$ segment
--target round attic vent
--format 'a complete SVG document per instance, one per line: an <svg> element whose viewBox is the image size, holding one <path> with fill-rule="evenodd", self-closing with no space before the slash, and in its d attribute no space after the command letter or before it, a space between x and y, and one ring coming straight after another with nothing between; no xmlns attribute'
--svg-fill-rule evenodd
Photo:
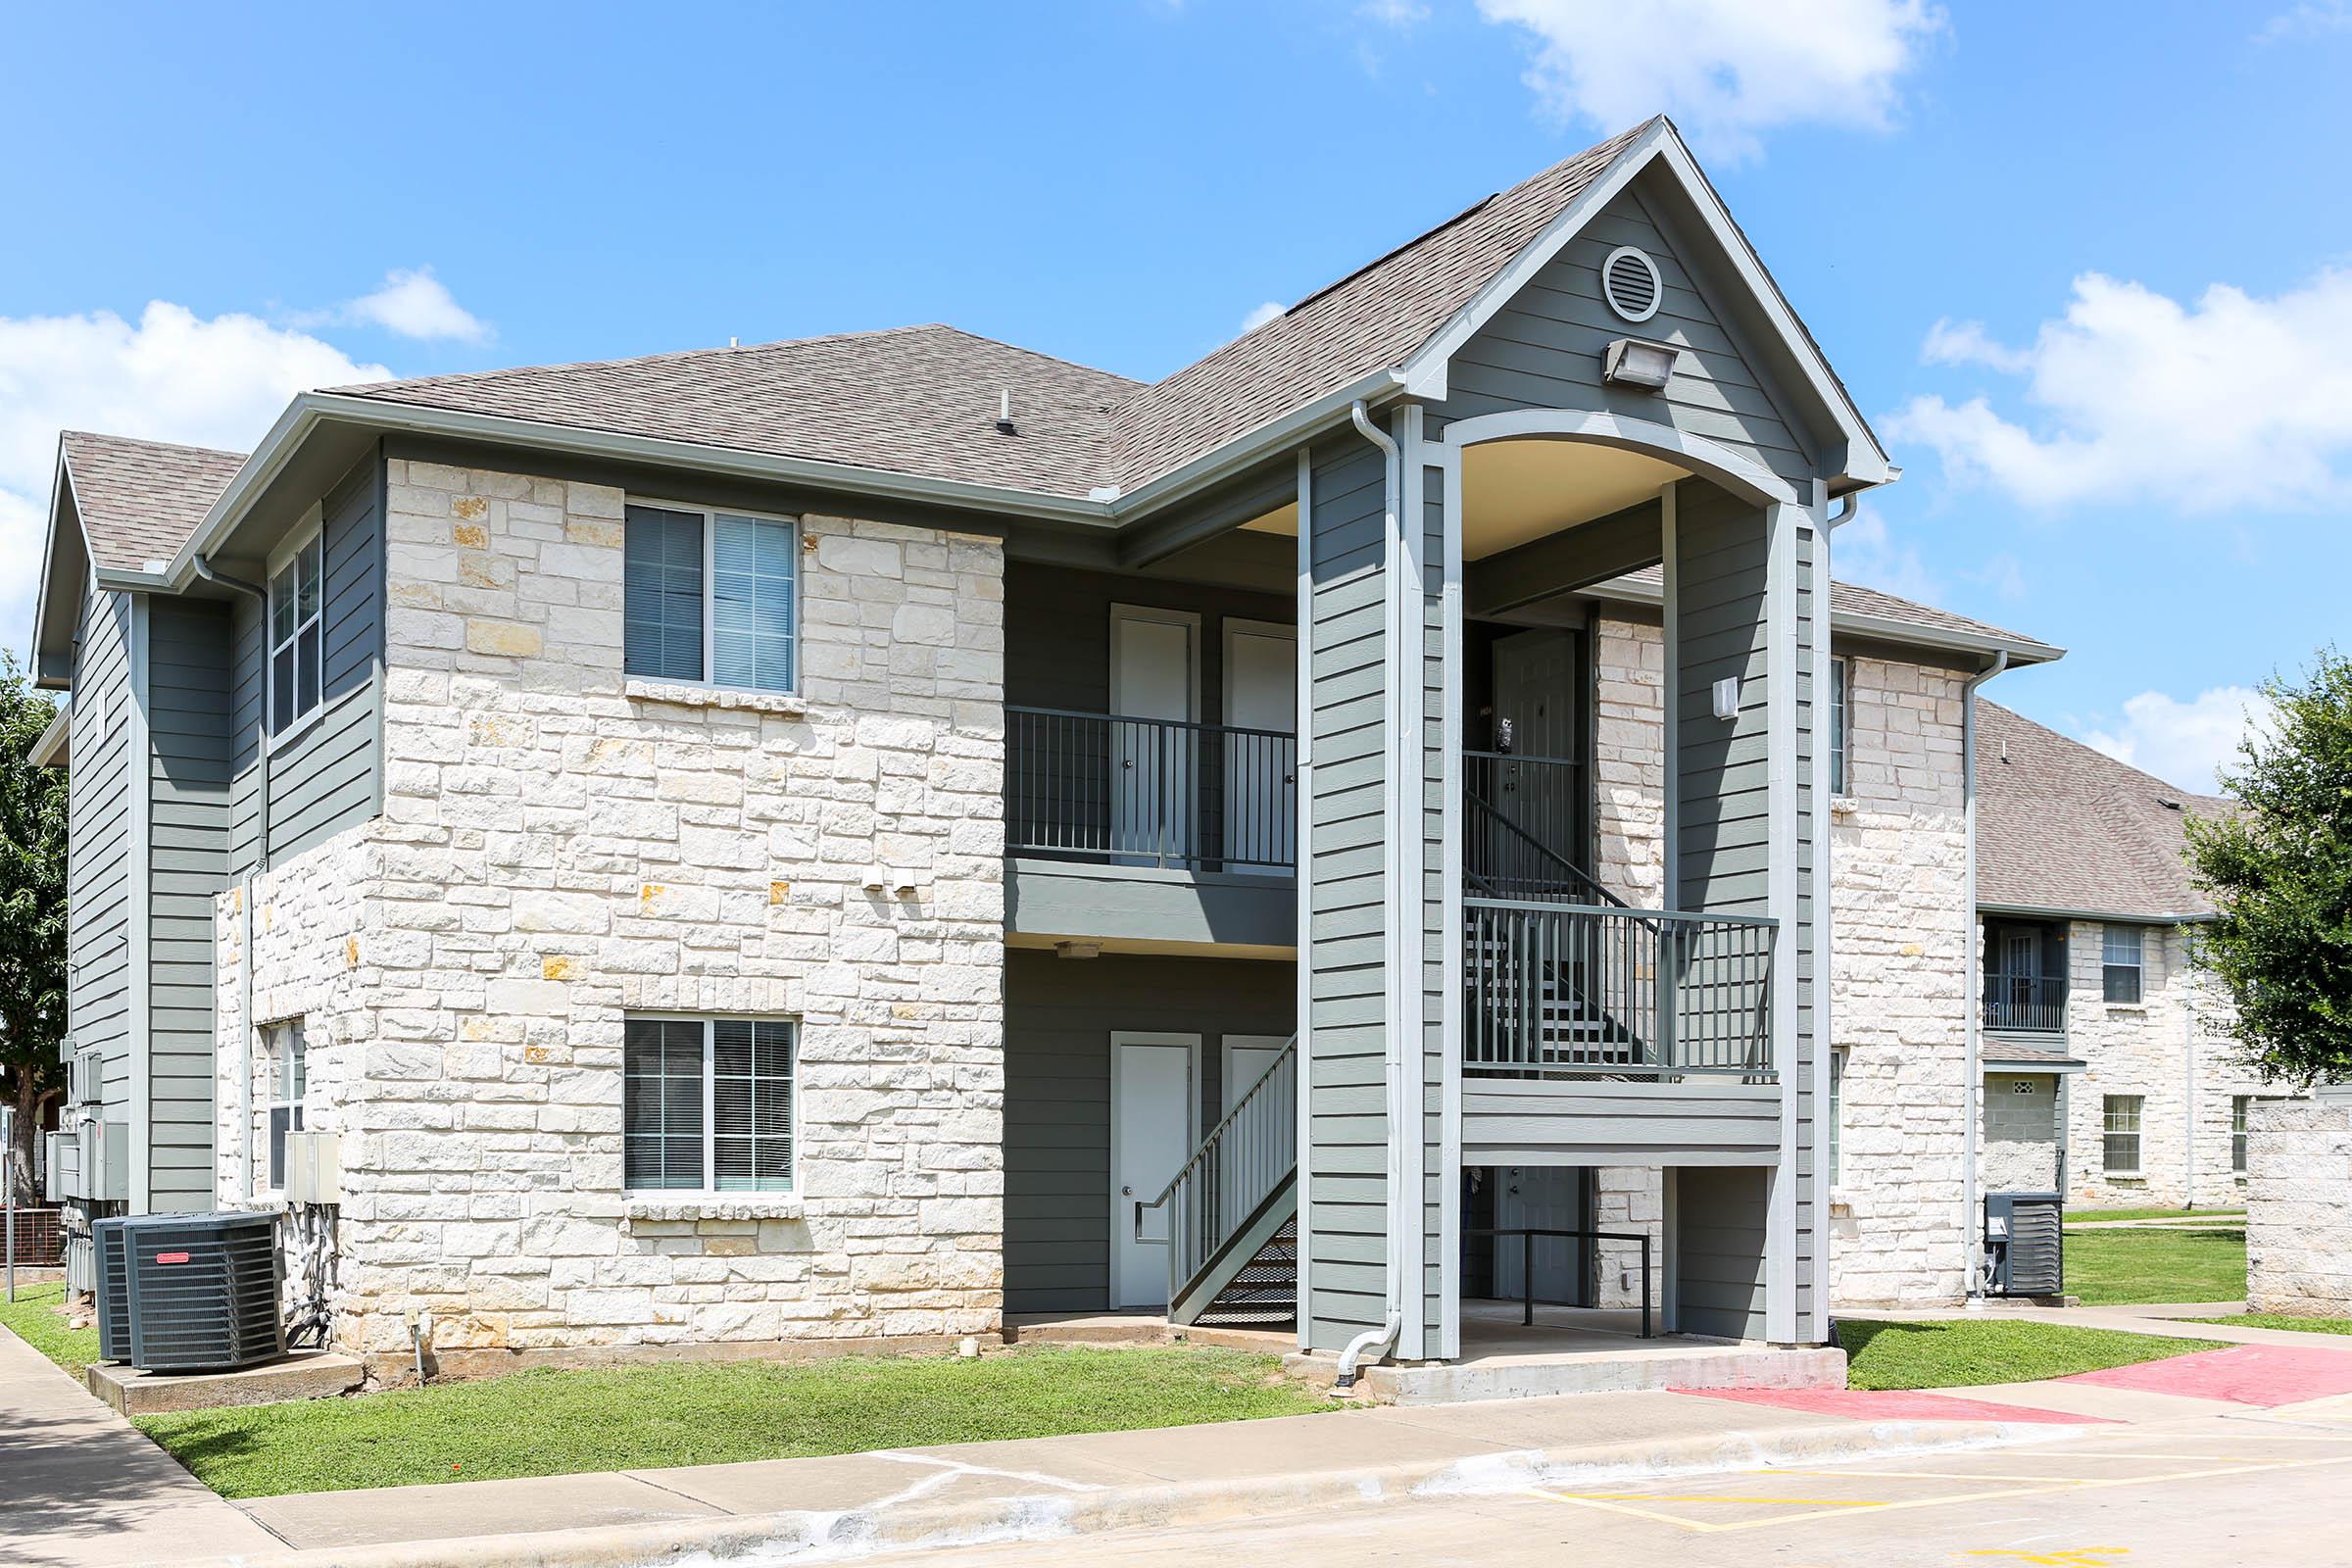
<svg viewBox="0 0 2352 1568"><path fill-rule="evenodd" d="M1613 312L1630 322L1645 321L1656 314L1662 302L1663 286L1659 270L1649 255L1635 247L1625 246L1612 251L1601 266L1600 275L1604 296Z"/></svg>

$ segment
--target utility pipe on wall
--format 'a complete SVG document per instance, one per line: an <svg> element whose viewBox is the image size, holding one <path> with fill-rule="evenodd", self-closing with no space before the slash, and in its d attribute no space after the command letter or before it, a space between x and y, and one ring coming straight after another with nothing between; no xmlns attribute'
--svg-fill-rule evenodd
<svg viewBox="0 0 2352 1568"><path fill-rule="evenodd" d="M1975 704L1978 688L2006 669L2010 657L2005 651L1996 655L1992 663L1963 684L1964 873L1966 1025L1964 1102L1968 1119L1964 1139L1964 1220L1968 1295L1973 1298L1983 1296L1983 1226L1979 1189L1979 1148L1982 1135L1982 934L1977 908L1977 844L1978 791L1976 781L1977 733Z"/></svg>
<svg viewBox="0 0 2352 1568"><path fill-rule="evenodd" d="M1403 970L1400 901L1394 859L1397 837L1391 831L1385 874L1388 935L1388 984L1392 988L1384 1030L1384 1081L1387 1135L1387 1194L1384 1259L1384 1325L1358 1335L1342 1352L1336 1381L1339 1389L1352 1388L1362 1358L1377 1351L1383 1357L1395 1348L1403 1326L1403 1257L1401 1205L1405 1198L1402 1128L1404 1117L1402 1032L1396 1011L1393 990ZM1361 399L1352 404L1351 416L1356 429L1385 455L1384 537L1387 549L1385 589L1388 603L1386 679L1389 734L1396 733L1401 699L1398 654L1402 629L1399 623L1397 575L1402 562L1398 521L1401 485L1401 456L1397 443L1373 422ZM1394 810L1401 786L1391 780L1390 810Z"/></svg>

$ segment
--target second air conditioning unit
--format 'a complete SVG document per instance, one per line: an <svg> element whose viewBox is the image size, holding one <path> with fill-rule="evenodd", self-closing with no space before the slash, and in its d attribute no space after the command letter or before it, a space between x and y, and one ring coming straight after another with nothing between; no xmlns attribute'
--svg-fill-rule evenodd
<svg viewBox="0 0 2352 1568"><path fill-rule="evenodd" d="M280 1356L285 1349L280 1298L282 1276L274 1213L222 1213L140 1217L124 1227L130 1361L135 1370L168 1372L228 1370Z"/></svg>
<svg viewBox="0 0 2352 1568"><path fill-rule="evenodd" d="M1995 1295L2014 1297L2054 1297L2063 1293L2063 1197L2055 1192L1989 1193L1985 1199L1985 1260L1988 1289Z"/></svg>

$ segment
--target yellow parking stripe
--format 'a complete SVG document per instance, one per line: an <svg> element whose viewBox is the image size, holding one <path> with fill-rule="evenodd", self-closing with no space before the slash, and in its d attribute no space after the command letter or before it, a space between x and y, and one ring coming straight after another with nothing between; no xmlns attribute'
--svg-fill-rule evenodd
<svg viewBox="0 0 2352 1568"><path fill-rule="evenodd" d="M1882 1501L1656 1494L1571 1494L1535 1489L1529 1494L1550 1500L1634 1515L1697 1533L1720 1533L1794 1524L1827 1518L1854 1518L1858 1509L1876 1513L2097 1490L2157 1485L2192 1480L2352 1463L2352 1452L2306 1460L2232 1461L2211 1468L2119 1477L2037 1479L2035 1484ZM1794 1507L1801 1511L1735 1521L1696 1520L1631 1506L1635 1499L1664 1502L1734 1501ZM2162 1459L2223 1457L2110 1453L2102 1457ZM1870 1473L1858 1470L1845 1473L1858 1479Z"/></svg>

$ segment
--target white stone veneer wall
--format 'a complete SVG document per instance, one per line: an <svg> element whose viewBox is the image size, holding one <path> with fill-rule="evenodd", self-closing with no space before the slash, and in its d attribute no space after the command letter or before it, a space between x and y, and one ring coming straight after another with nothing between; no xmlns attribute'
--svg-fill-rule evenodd
<svg viewBox="0 0 2352 1568"><path fill-rule="evenodd" d="M1963 1179L1977 1098L1967 1074L1967 949L1975 927L1967 903L1963 753L1964 674L1910 662L1851 656L1846 787L1831 811L1833 1047L1842 1051L1840 1161L1831 1204L1831 1290L1836 1305L1935 1304L1965 1296L1969 1230Z"/></svg>
<svg viewBox="0 0 2352 1568"><path fill-rule="evenodd" d="M311 1011L314 1124L344 1134L340 1341L380 1357L405 1349L410 1312L430 1310L440 1349L529 1350L695 1342L958 1335L996 1324L1002 1303L1002 549L987 539L826 516L803 519L803 699L648 686L621 675L622 492L596 485L394 460L389 465L385 814L342 847L280 867L268 896L279 921L344 886L342 979L256 1008ZM621 1022L636 1010L799 1019L795 1192L710 1201L633 1199L622 1191ZM297 924L284 962L334 965L332 933Z"/></svg>
<svg viewBox="0 0 2352 1568"><path fill-rule="evenodd" d="M2329 1316L2352 1316L2352 1104L2306 1102L2261 1103L2252 1109L2247 1183L2248 1305L2251 1310Z"/></svg>
<svg viewBox="0 0 2352 1568"><path fill-rule="evenodd" d="M2244 1187L2231 1168L2231 1097L2281 1094L2239 1061L2235 1041L2210 1033L2206 1021L2233 1016L2211 981L2186 965L2186 938L2176 928L2143 926L2141 1003L2109 1004L2103 998L2104 926L2099 922L2077 920L2068 926L2067 1052L2088 1064L2070 1084L2067 1117L2069 1201L2078 1203L2234 1205ZM2141 1173L2137 1180L2108 1176L2104 1163L2103 1099L2114 1094L2141 1096Z"/></svg>

